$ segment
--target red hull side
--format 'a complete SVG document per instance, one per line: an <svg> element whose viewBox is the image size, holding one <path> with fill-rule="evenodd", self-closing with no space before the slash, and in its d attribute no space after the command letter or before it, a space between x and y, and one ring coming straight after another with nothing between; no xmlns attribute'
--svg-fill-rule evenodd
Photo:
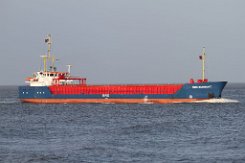
<svg viewBox="0 0 245 163"><path fill-rule="evenodd" d="M55 95L58 94L58 95L65 94L174 94L183 87L183 84L149 84L145 85L57 85L49 86L49 89L51 93Z"/></svg>
<svg viewBox="0 0 245 163"><path fill-rule="evenodd" d="M205 99L150 99L146 100L142 99L21 99L22 102L27 103L47 104L56 104L73 103L113 103L124 104L129 103L133 104L138 103L157 103L162 104L181 103L188 103L200 101L207 100Z"/></svg>

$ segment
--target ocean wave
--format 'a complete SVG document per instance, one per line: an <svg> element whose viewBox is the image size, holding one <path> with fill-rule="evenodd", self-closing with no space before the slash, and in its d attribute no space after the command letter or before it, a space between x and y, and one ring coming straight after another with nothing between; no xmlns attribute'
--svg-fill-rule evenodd
<svg viewBox="0 0 245 163"><path fill-rule="evenodd" d="M196 103L239 103L239 101L234 99L231 99L221 98L219 99L211 99L199 101L194 102Z"/></svg>

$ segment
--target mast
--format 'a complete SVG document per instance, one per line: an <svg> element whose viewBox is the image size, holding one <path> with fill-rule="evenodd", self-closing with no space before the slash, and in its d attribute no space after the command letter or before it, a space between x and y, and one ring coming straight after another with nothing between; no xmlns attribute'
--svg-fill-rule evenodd
<svg viewBox="0 0 245 163"><path fill-rule="evenodd" d="M45 40L45 43L49 44L48 45L48 57L50 60L51 57L51 53L50 55L51 51L51 46L52 42L51 38L51 34L48 34L48 35Z"/></svg>
<svg viewBox="0 0 245 163"><path fill-rule="evenodd" d="M203 47L202 52L201 61L202 59L202 81L206 80L205 79L205 64L206 56L205 47Z"/></svg>
<svg viewBox="0 0 245 163"><path fill-rule="evenodd" d="M54 65L56 58L55 60L55 56L52 56L51 61L52 59L51 63L52 61L52 68L54 72L56 69L55 65Z"/></svg>
<svg viewBox="0 0 245 163"><path fill-rule="evenodd" d="M42 59L43 57L44 69L45 73L47 70L47 68L48 64L46 64L51 62L50 69L51 71L55 71L55 64L54 66L55 62L55 56L51 56L51 47L52 43L51 34L48 34L46 38L45 39L45 43L49 44L48 45L48 50L47 55L45 55L46 57L43 56ZM47 62L48 61L50 62Z"/></svg>

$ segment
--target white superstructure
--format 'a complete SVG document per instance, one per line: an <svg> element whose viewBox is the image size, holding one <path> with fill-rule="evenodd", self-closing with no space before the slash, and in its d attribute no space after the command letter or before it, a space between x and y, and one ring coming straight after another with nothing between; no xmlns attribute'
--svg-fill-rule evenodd
<svg viewBox="0 0 245 163"><path fill-rule="evenodd" d="M68 65L68 72L59 72L55 71L57 70L55 66L55 58L52 54L51 56L51 46L52 42L51 40L51 36L50 34L46 37L45 41L48 45L48 50L47 54L41 56L41 57L43 61L43 70L34 73L32 77L28 77L25 82L31 86L42 86L61 85L80 84L85 84L86 82L86 78L79 78L71 77L70 70L71 72L71 65ZM49 67L49 70L46 68Z"/></svg>

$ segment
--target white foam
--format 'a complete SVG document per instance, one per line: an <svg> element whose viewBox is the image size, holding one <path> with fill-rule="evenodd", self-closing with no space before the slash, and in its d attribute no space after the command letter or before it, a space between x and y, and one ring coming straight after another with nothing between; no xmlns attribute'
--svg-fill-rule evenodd
<svg viewBox="0 0 245 163"><path fill-rule="evenodd" d="M17 99L13 98L9 98L5 99L0 99L0 104L9 104L17 103L21 102Z"/></svg>
<svg viewBox="0 0 245 163"><path fill-rule="evenodd" d="M218 98L220 99L211 99L199 101L196 101L196 103L239 103L239 101L234 99Z"/></svg>

